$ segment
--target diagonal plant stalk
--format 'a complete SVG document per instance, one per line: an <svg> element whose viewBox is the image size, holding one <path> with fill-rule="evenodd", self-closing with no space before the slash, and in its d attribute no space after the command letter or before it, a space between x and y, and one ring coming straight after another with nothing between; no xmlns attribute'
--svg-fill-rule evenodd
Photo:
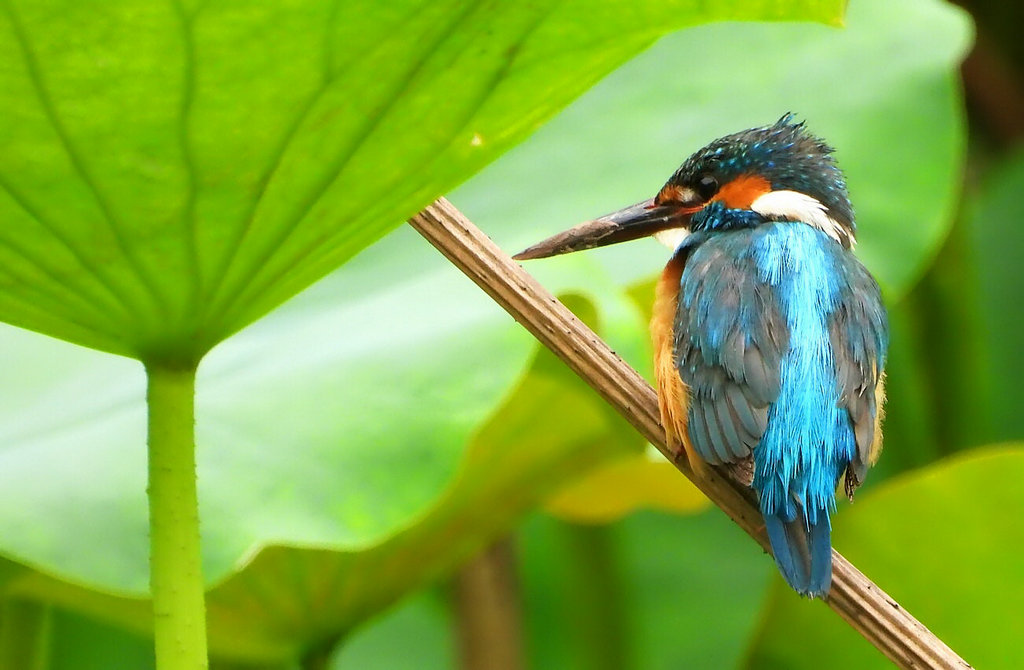
<svg viewBox="0 0 1024 670"><path fill-rule="evenodd" d="M147 363L149 513L150 519L150 578L153 607L154 638L157 670L204 670L207 666L204 584L202 579L195 463L194 406L196 364Z"/></svg>
<svg viewBox="0 0 1024 670"><path fill-rule="evenodd" d="M679 462L667 447L654 389L634 370L605 345L605 343L446 200L442 198L412 218L409 223L604 398L690 480L766 550L770 550L759 511L750 489L738 484L717 468L710 468L707 477L697 476L683 459ZM827 605L900 668L962 670L972 667L864 575L833 548L833 586Z"/></svg>

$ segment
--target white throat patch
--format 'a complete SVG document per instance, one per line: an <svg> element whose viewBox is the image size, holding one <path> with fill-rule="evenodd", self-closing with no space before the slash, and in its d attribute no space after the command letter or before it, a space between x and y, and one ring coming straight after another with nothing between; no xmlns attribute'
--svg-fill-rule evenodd
<svg viewBox="0 0 1024 670"><path fill-rule="evenodd" d="M654 234L655 239L662 244L674 251L689 236L690 232L687 228L674 228L660 231Z"/></svg>
<svg viewBox="0 0 1024 670"><path fill-rule="evenodd" d="M751 209L766 217L780 217L803 222L820 230L845 246L853 247L855 240L845 228L828 215L826 207L814 197L793 190L780 190L766 193L757 198L751 205Z"/></svg>

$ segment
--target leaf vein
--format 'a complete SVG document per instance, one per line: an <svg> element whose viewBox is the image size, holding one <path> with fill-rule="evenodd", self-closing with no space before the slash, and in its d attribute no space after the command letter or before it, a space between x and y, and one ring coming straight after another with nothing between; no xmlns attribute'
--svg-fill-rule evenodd
<svg viewBox="0 0 1024 670"><path fill-rule="evenodd" d="M298 134L299 130L313 108L332 84L336 82L348 68L332 75L329 69L325 70L324 78L321 84L311 95L288 128L273 155L270 165L258 182L256 196L252 201L242 225L232 241L229 252L217 273L210 283L210 289L207 294L206 315L216 311L219 296L226 290L225 285L229 272L236 262L244 241L248 237L257 212L265 197L270 183L282 164L286 154ZM325 31L326 48L330 48L330 30L332 25L329 21ZM422 3L409 17L413 18L427 7L428 3ZM271 254L277 245L270 245L267 255ZM328 54L327 67L332 65L332 58ZM360 60L352 61L351 66L356 66ZM336 7L340 7L340 1L336 0ZM293 224L302 219L301 215Z"/></svg>
<svg viewBox="0 0 1024 670"><path fill-rule="evenodd" d="M273 237L255 259L252 267L263 269L274 254L289 238L349 164L359 149L378 127L394 106L399 102L434 54L468 18L472 16L480 4L480 0L475 0L466 4L432 42L423 49L390 95L354 136L349 146L336 161L329 174L301 206L298 214L290 224L282 228L279 234ZM229 312L234 309L242 292L241 290L233 296L225 298L224 313Z"/></svg>
<svg viewBox="0 0 1024 670"><path fill-rule="evenodd" d="M9 0L4 0L4 5L10 18L19 47L23 54L30 80L46 115L72 166L78 174L80 179L90 192L98 208L108 224L120 252L145 289L155 298L155 303L161 307L165 306L156 288L143 270L139 261L131 251L121 227L115 219L112 209L85 165L83 158L72 142L62 121L59 116L49 91L44 83L39 64L20 19ZM131 300L129 291L119 292L121 301L130 309L140 307Z"/></svg>
<svg viewBox="0 0 1024 670"><path fill-rule="evenodd" d="M446 149L465 132L498 85L505 77L515 61L523 45L536 30L553 12L561 0L542 10L507 51L508 56L494 72L488 83L481 88L481 92L465 115L457 130L453 131ZM350 226L323 240L311 244L296 255L295 262L289 267L283 268L259 282L254 281L249 284L242 296L254 293L258 295L281 280L295 265L307 262L312 258L335 252L332 244L325 248L325 243L335 241L339 236L350 235L361 243L365 240L368 245L381 236L383 232ZM421 170L429 167L445 155L445 150L435 152L430 160L420 166ZM322 192L317 199L306 208L304 215L298 218L296 225L301 222L322 196ZM416 206L410 215L435 198L435 194ZM389 191L402 180L398 178L382 190ZM233 312L228 308L226 314L233 317Z"/></svg>
<svg viewBox="0 0 1024 670"><path fill-rule="evenodd" d="M191 280L190 293L187 303L193 307L187 313L195 313L195 308L202 290L203 281L198 249L199 245L196 215L197 187L197 170L190 137L190 121L195 92L195 40L193 30L193 24L196 14L189 15L181 0L171 0L172 7L179 16L184 52L184 67L181 100L178 123L178 137L187 179L187 188L186 199L182 216L187 259Z"/></svg>
<svg viewBox="0 0 1024 670"><path fill-rule="evenodd" d="M0 174L0 187L8 196L27 216L35 221L55 240L68 251L86 273L93 276L109 295L111 300L103 298L102 294L95 294L86 291L80 284L73 282L69 284L63 279L50 273L34 256L23 251L18 255L36 266L66 288L79 293L93 308L101 312L107 309L114 311L120 310L125 317L129 316L130 310L114 286L100 270L99 266L84 255L78 249L57 226L50 222L27 201L21 193ZM103 306L98 309L95 303L99 303Z"/></svg>

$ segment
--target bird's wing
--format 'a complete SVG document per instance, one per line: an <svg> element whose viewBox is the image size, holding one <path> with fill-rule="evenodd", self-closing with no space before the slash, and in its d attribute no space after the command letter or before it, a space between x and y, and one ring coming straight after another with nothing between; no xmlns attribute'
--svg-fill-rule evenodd
<svg viewBox="0 0 1024 670"><path fill-rule="evenodd" d="M848 411L854 429L857 447L855 455L846 472L846 488L848 495L852 496L853 490L863 482L868 467L875 462L881 447L880 423L884 398L884 369L888 339L888 321L878 285L865 268L853 256L848 256L843 268L848 289L842 290L838 303L829 318L828 325L840 397L838 403Z"/></svg>
<svg viewBox="0 0 1024 670"><path fill-rule="evenodd" d="M778 397L781 385L781 362L789 346L789 330L773 288L760 281L753 259L741 252L743 240L716 239L703 242L698 238L692 243L700 245L690 251L681 281L675 328L675 358L680 377L689 388L688 431L693 448L707 462L715 464L747 460L766 429L770 404Z"/></svg>

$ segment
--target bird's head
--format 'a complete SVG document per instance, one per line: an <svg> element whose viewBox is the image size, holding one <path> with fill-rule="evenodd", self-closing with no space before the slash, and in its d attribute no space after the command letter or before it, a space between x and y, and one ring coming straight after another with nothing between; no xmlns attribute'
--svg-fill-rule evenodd
<svg viewBox="0 0 1024 670"><path fill-rule="evenodd" d="M714 141L688 158L653 198L580 225L551 237L517 254L515 258L522 260L551 256L654 235L673 248L689 232L716 232L752 227L773 221L800 221L820 229L848 249L855 243L855 222L843 175L832 157L832 148L787 114L773 125L742 131Z"/></svg>

